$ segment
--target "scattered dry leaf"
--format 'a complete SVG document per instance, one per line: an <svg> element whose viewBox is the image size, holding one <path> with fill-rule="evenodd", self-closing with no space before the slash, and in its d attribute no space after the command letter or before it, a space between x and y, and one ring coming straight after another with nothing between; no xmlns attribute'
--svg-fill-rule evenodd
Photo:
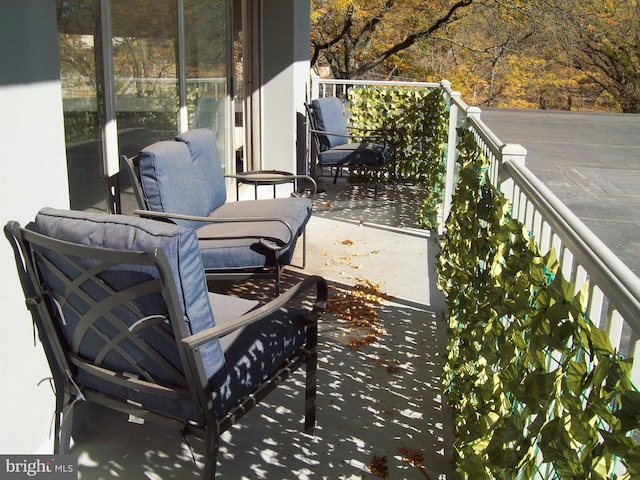
<svg viewBox="0 0 640 480"><path fill-rule="evenodd" d="M342 241L341 244L347 246L351 246L353 245L353 241L349 239L346 239Z"/></svg>
<svg viewBox="0 0 640 480"><path fill-rule="evenodd" d="M381 457L374 455L373 460L370 466L370 468L372 475L383 478L388 478L388 473L387 460L385 456Z"/></svg>
<svg viewBox="0 0 640 480"><path fill-rule="evenodd" d="M398 448L399 454L410 464L418 469L426 479L432 480L426 471L424 464L424 456L419 449L409 449L403 446Z"/></svg>
<svg viewBox="0 0 640 480"><path fill-rule="evenodd" d="M401 369L399 366L390 365L388 366L387 367L387 371L392 374L397 373L402 370Z"/></svg>
<svg viewBox="0 0 640 480"><path fill-rule="evenodd" d="M357 349L362 346L366 346L371 345L377 342L378 338L373 333L369 333L359 338L350 337L347 342L347 346L352 349Z"/></svg>
<svg viewBox="0 0 640 480"><path fill-rule="evenodd" d="M381 292L378 284L358 277L358 283L349 290L344 291L331 295L327 307L327 312L334 313L339 318L347 321L352 330L359 330L362 335L358 338L350 338L347 345L353 349L376 343L378 336L387 333L379 325L378 306L386 300L392 299L392 297Z"/></svg>

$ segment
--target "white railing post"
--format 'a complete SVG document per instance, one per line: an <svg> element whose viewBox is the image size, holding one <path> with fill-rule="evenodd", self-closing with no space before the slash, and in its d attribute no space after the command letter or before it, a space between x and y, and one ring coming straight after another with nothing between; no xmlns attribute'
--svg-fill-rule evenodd
<svg viewBox="0 0 640 480"><path fill-rule="evenodd" d="M509 174L505 171L504 166L505 162L511 161L523 167L525 166L527 150L521 144L504 144L501 148L501 160L499 164L498 179L499 190L509 196L511 201L513 201L513 193L515 189L515 185L513 180Z"/></svg>
<svg viewBox="0 0 640 480"><path fill-rule="evenodd" d="M319 83L320 78L316 75L311 74L311 78L310 87L311 85L310 97L308 100L309 104L313 99L317 99L319 96Z"/></svg>
<svg viewBox="0 0 640 480"><path fill-rule="evenodd" d="M442 86L445 93L445 97L449 105L449 116L448 135L446 159L445 185L443 203L443 215L438 227L439 234L442 234L444 230L444 224L450 212L454 188L455 163L457 158L457 150L458 136L457 132L459 111L458 104L455 100L460 99L460 92L450 91L450 82L443 81Z"/></svg>
<svg viewBox="0 0 640 480"><path fill-rule="evenodd" d="M640 339L638 339L636 335L632 334L631 339L631 344L629 350L629 356L633 357L633 363L630 375L630 379L633 384L637 389L640 388Z"/></svg>

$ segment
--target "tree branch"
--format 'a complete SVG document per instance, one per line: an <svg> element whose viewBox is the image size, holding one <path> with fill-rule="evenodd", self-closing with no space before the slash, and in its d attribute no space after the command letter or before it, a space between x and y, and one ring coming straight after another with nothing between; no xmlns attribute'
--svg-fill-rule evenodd
<svg viewBox="0 0 640 480"><path fill-rule="evenodd" d="M353 26L353 6L350 6L347 11L345 15L345 19L342 31L335 37L329 41L322 44L318 44L312 40L311 42L313 46L313 54L311 60L311 66L315 65L321 51L326 50L337 44L345 38L347 34Z"/></svg>
<svg viewBox="0 0 640 480"><path fill-rule="evenodd" d="M472 4L474 0L462 0L454 4L445 15L436 21L433 25L426 29L415 32L409 35L401 42L391 47L376 58L371 61L360 66L354 73L353 77L356 77L374 68L386 60L393 55L412 46L418 40L429 36L452 21L452 18L457 11Z"/></svg>

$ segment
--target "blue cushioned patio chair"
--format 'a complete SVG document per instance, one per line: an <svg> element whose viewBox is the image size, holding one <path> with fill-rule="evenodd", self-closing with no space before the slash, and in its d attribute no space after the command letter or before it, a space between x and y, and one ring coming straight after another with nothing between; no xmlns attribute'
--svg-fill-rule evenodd
<svg viewBox="0 0 640 480"><path fill-rule="evenodd" d="M324 97L312 101L310 105L306 104L312 138L311 148L312 152L312 168L320 172L315 176L320 176L323 168L329 168L334 174L333 181L334 185L343 168L354 169L379 170L394 160L396 149L394 145L375 132L368 131L357 135L351 134L346 121L342 101L336 97ZM377 199L378 182L375 182L375 195Z"/></svg>
<svg viewBox="0 0 640 480"><path fill-rule="evenodd" d="M227 202L227 190L213 131L206 129L194 129L179 135L175 141L159 141L143 149L137 157L123 158L128 168L140 208L135 214L171 222L196 229L207 278L242 278L248 275L273 275L276 281L276 291L279 292L281 270L290 264L298 238L303 235L303 268L306 260L306 240L303 234L312 213L312 201L308 198L293 195L287 198Z"/></svg>
<svg viewBox="0 0 640 480"><path fill-rule="evenodd" d="M195 231L177 225L128 216L46 209L40 210L34 222L23 228L16 222L8 222L4 231L12 246L25 297L54 378L56 398L55 431L55 453L68 453L75 404L80 401L90 402L178 429L185 435L195 435L206 440L204 478L211 479L215 474L219 436L301 365L306 364L305 431L312 432L315 422L317 320L326 303L327 287L322 277L309 277L267 304L207 292L206 282ZM308 309L289 308L284 306L315 287L317 296Z"/></svg>

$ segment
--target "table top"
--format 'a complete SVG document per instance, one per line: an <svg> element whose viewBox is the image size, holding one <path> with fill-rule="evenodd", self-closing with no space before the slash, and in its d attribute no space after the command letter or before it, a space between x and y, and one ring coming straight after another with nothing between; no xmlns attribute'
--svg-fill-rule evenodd
<svg viewBox="0 0 640 480"><path fill-rule="evenodd" d="M233 176L239 183L254 183L262 185L267 185L291 182L294 176L292 173L288 172L273 170L263 170L261 171L256 171L240 172Z"/></svg>

